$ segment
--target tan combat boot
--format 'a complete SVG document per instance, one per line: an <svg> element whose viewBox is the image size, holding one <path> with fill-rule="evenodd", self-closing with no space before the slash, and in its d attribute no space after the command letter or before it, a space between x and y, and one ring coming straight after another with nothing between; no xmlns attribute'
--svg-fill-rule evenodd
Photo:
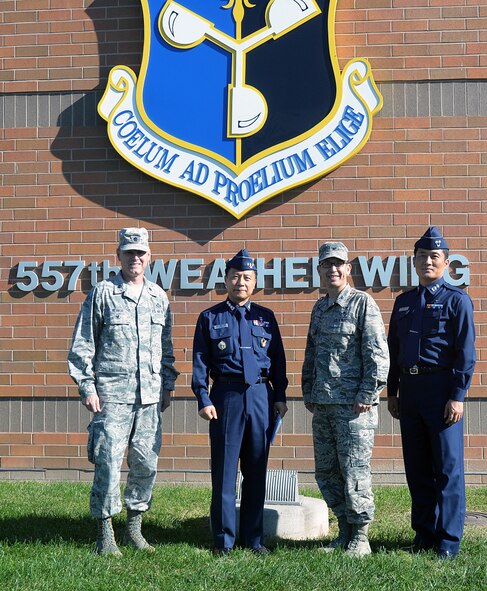
<svg viewBox="0 0 487 591"><path fill-rule="evenodd" d="M337 518L338 520L339 532L337 538L331 541L328 545L318 548L319 552L331 552L337 549L346 549L350 541L352 533L352 525L348 523L345 516L341 516Z"/></svg>
<svg viewBox="0 0 487 591"><path fill-rule="evenodd" d="M122 554L116 544L111 518L97 519L97 530L96 553L102 555L106 555L121 556Z"/></svg>
<svg viewBox="0 0 487 591"><path fill-rule="evenodd" d="M155 548L148 543L143 536L141 531L142 517L142 512L128 509L127 512L127 520L124 538L124 543L138 550L144 550L150 552L154 552Z"/></svg>
<svg viewBox="0 0 487 591"><path fill-rule="evenodd" d="M347 556L362 557L372 553L368 538L368 534L369 524L352 524L352 534L350 542L346 551Z"/></svg>

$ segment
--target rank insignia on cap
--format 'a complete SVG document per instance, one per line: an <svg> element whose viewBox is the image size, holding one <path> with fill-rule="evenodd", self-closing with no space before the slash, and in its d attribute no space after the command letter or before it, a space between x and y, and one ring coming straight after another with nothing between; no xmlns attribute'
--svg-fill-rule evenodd
<svg viewBox="0 0 487 591"><path fill-rule="evenodd" d="M442 235L439 229L435 226L430 226L426 231L420 239L414 244L415 251L420 248L428 250L433 250L438 249L449 250L448 244Z"/></svg>
<svg viewBox="0 0 487 591"><path fill-rule="evenodd" d="M328 258L337 258L343 261L348 261L348 249L343 243L339 242L327 242L322 245L319 249L319 262L320 262Z"/></svg>
<svg viewBox="0 0 487 591"><path fill-rule="evenodd" d="M232 268L239 271L244 271L248 270L257 271L254 261L247 249L241 249L234 257L226 262L225 270Z"/></svg>
<svg viewBox="0 0 487 591"><path fill-rule="evenodd" d="M149 252L148 233L145 228L121 228L119 235L119 248L121 251L130 250L139 250L145 252Z"/></svg>

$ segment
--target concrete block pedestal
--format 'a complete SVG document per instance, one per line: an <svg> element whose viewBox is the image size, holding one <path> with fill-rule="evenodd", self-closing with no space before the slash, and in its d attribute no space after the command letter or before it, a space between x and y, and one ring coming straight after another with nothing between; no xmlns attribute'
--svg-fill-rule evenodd
<svg viewBox="0 0 487 591"><path fill-rule="evenodd" d="M329 534L329 524L328 507L324 500L310 497L299 496L299 503L287 504L278 504L266 503L264 510L264 535L266 539L277 538L291 540L319 539ZM237 505L237 523L239 523L239 515L240 507Z"/></svg>

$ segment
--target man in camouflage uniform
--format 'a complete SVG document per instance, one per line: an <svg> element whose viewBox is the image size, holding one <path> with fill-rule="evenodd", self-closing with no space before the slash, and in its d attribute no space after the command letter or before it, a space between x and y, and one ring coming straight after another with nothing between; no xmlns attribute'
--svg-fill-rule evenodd
<svg viewBox="0 0 487 591"><path fill-rule="evenodd" d="M122 270L114 277L99 283L92 289L83 305L76 324L68 359L69 373L77 384L83 405L94 414L89 427L88 457L95 466L94 480L90 498L91 515L98 520L98 533L96 551L100 554L120 555L114 536L111 518L122 510L120 495L120 472L125 450L128 446L127 460L129 471L124 497L127 514L125 543L137 549L154 551L141 534L142 513L149 509L157 470L158 455L161 447L161 412L168 408L178 372L174 368L170 310L167 296L160 287L143 277L151 255L145 228L125 228L120 231L120 241L117 254Z"/></svg>
<svg viewBox="0 0 487 591"><path fill-rule="evenodd" d="M317 301L312 311L302 372L302 387L305 406L313 415L312 423L315 458L315 475L324 499L338 518L339 536L322 550L329 551L342 547L351 556L363 556L371 552L368 536L368 527L374 516L374 501L371 486L370 462L374 438L374 430L377 426L379 394L386 382L389 366L388 348L381 314L372 297L351 287L347 282L351 272L347 248L341 242L329 242L320 247L318 269L323 286L328 294Z"/></svg>

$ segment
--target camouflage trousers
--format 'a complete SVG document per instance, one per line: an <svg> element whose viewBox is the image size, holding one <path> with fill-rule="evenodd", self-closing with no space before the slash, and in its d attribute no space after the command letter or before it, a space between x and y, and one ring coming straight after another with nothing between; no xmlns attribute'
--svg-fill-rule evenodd
<svg viewBox="0 0 487 591"><path fill-rule="evenodd" d="M89 426L88 458L95 466L93 484L90 497L90 512L93 517L98 519L112 516L122 511L120 492L120 472L125 451L128 446L127 461L129 469L124 495L124 503L128 510L145 511L150 508L153 487L156 477L159 452L161 447L161 427L160 404L133 404L103 403L101 412L95 414Z"/></svg>
<svg viewBox="0 0 487 591"><path fill-rule="evenodd" d="M378 414L377 406L368 411L359 415L353 413L353 405L325 405L315 404L312 422L315 459L315 477L324 499L337 517L346 516L348 523L361 524L372 522L374 515L374 500L372 491L370 463L374 441L374 430L377 426Z"/></svg>

